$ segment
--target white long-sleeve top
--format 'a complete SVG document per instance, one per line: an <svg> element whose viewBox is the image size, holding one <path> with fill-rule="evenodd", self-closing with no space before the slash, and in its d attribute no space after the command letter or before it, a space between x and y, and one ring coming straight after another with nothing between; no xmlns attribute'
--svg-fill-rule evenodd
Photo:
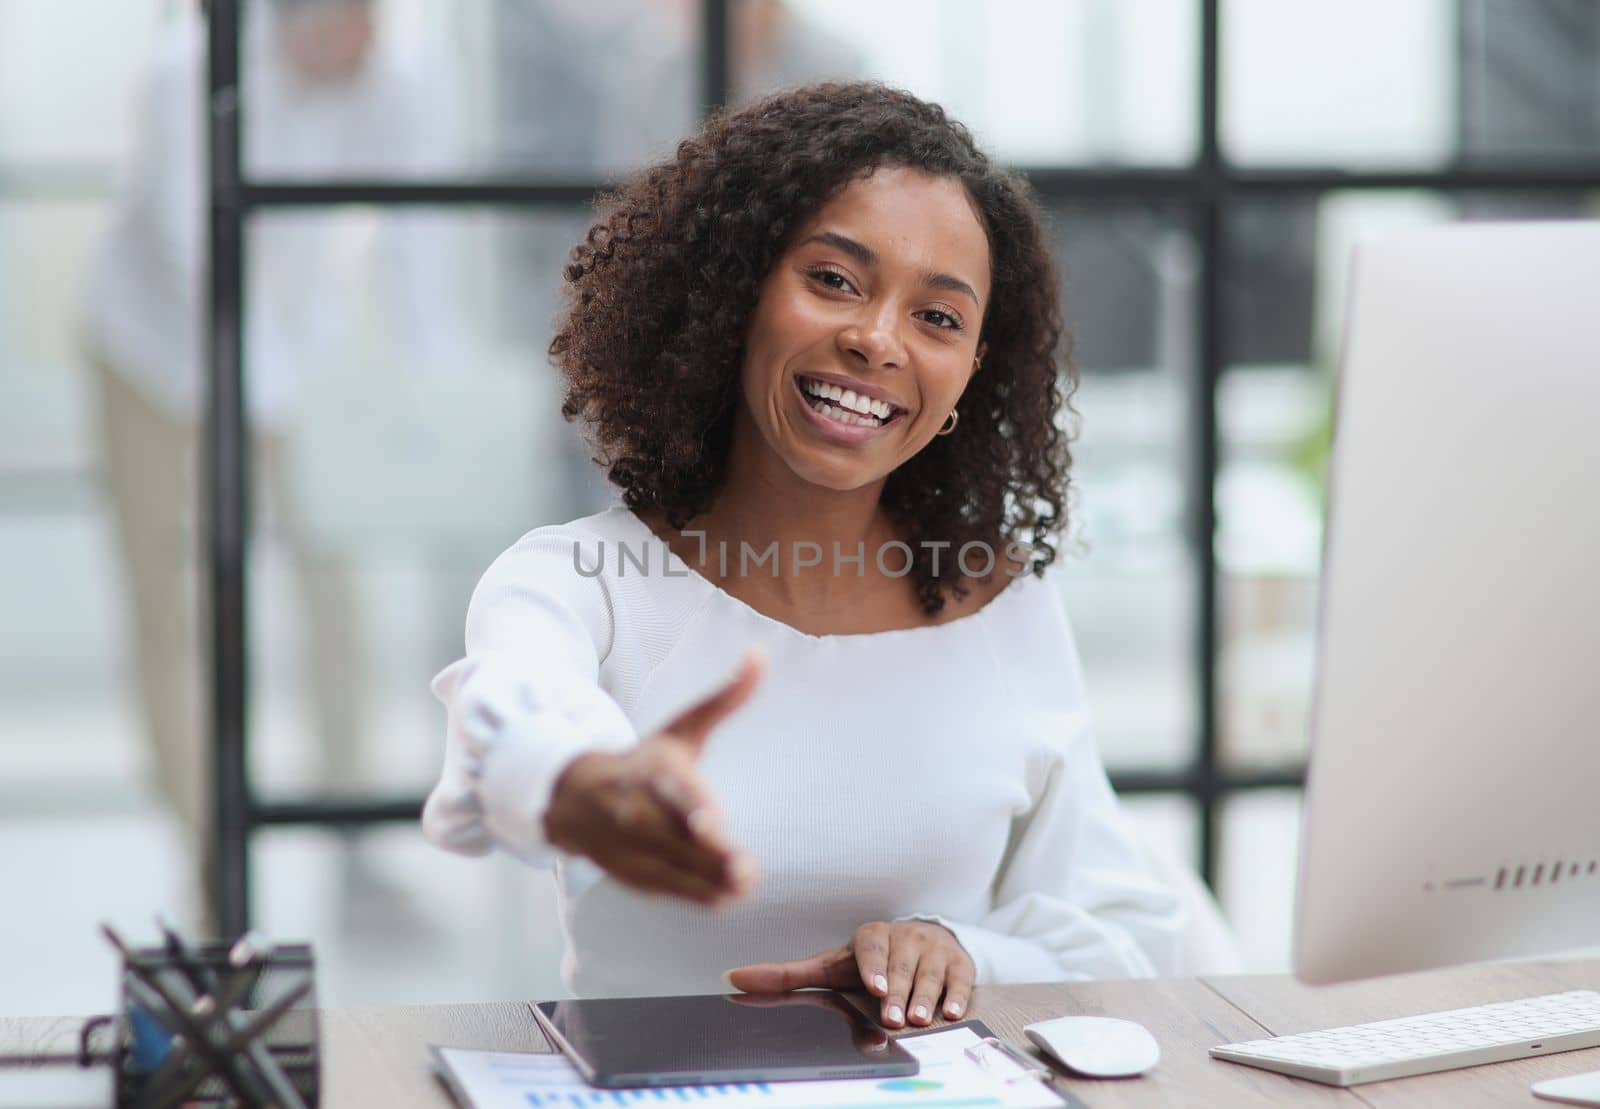
<svg viewBox="0 0 1600 1109"><path fill-rule="evenodd" d="M1091 733L1079 657L1052 577L1018 576L981 609L941 625L862 634L811 636L754 610L683 563L632 511L618 507L579 520L533 530L494 562L475 591L467 617L465 657L440 673L432 686L449 711L444 767L422 817L430 841L466 855L502 849L538 866L554 862L565 941L564 981L579 996L726 991L721 972L740 965L805 957L847 941L863 922L919 918L949 927L974 960L980 983L1150 976L1175 971L1185 915L1177 896L1153 877L1108 785ZM718 911L629 891L586 860L554 853L542 836L542 820L554 779L576 753L591 748L625 749L728 680L743 653L757 641L768 649L767 673L750 699L711 733L700 770L725 811L727 834L760 860L761 885L748 902Z"/></svg>

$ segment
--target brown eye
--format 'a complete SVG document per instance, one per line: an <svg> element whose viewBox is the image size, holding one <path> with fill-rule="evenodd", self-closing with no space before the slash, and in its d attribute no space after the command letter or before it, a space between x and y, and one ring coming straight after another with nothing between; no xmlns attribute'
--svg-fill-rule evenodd
<svg viewBox="0 0 1600 1109"><path fill-rule="evenodd" d="M943 311L934 309L928 310L923 314L925 319L942 329L960 330L964 327L958 319Z"/></svg>
<svg viewBox="0 0 1600 1109"><path fill-rule="evenodd" d="M809 276L827 288L837 291L853 291L853 287L847 277L835 270L821 268L810 271Z"/></svg>

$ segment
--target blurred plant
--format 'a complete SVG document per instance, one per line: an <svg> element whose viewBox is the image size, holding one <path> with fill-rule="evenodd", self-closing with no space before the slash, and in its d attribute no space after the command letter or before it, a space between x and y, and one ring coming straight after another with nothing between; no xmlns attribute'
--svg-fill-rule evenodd
<svg viewBox="0 0 1600 1109"><path fill-rule="evenodd" d="M1323 399L1320 416L1292 446L1288 453L1288 460L1292 467L1307 478L1315 491L1319 511L1325 512L1329 461L1331 454L1335 405L1333 374L1325 372L1318 375L1323 389Z"/></svg>

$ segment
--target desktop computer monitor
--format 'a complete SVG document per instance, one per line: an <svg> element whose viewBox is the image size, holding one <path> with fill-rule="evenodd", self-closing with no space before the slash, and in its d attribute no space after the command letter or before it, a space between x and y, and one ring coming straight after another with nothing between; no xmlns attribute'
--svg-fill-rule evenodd
<svg viewBox="0 0 1600 1109"><path fill-rule="evenodd" d="M1456 225L1366 244L1356 250L1337 395L1295 925L1294 967L1303 982L1320 983L1461 963L1541 954L1600 944L1600 221L1576 223Z"/></svg>

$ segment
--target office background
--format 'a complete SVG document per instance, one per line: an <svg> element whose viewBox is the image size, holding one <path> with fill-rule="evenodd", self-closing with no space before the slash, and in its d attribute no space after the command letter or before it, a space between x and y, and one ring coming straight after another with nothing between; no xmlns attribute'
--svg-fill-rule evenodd
<svg viewBox="0 0 1600 1109"><path fill-rule="evenodd" d="M242 584L247 617L216 644L244 681L228 700L244 741L233 909L267 932L318 943L323 1000L334 1004L493 999L557 993L558 936L544 879L506 860L464 861L426 847L409 815L438 770L443 722L427 681L458 650L466 596L488 559L528 527L593 511L606 500L557 404L543 355L564 253L585 227L585 199L602 183L667 151L711 102L742 102L770 88L826 76L876 76L946 104L995 156L1030 173L1052 212L1081 373L1076 556L1064 580L1106 761L1144 833L1210 878L1255 970L1286 967L1320 537L1321 476L1348 245L1373 231L1459 219L1600 215L1600 1L1581 0L1360 0L1336 6L1276 0L535 0L374 0L377 56L426 94L408 108L415 160L327 161L253 133L250 97L242 97L239 206L218 216L242 249L215 259L209 295L241 309L247 377L254 335L301 326L259 260L300 257L300 290L325 322L275 434L274 484L253 501L253 538ZM104 917L141 930L154 910L192 897L182 834L150 787L132 645L128 569L119 557L91 375L79 339L85 288L135 146L134 100L153 53L195 9L175 0L0 0L0 891L0 1013L79 1012L108 1004L114 966L92 926ZM318 669L307 568L332 580L350 616L348 654ZM237 54L248 94L256 1L238 12ZM203 574L210 554L197 531L173 552ZM330 685L346 699L348 734L328 734Z"/></svg>

